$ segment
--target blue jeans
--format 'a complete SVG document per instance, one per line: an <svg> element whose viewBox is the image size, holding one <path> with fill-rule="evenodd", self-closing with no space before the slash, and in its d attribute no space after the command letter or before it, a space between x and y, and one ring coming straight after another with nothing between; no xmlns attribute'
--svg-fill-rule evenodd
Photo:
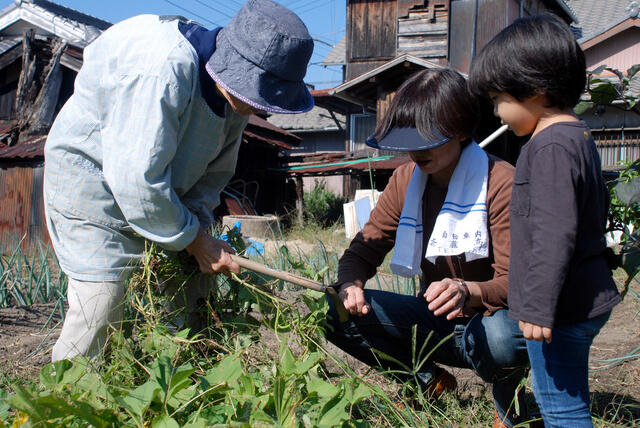
<svg viewBox="0 0 640 428"><path fill-rule="evenodd" d="M532 385L535 397L541 411L545 427L592 427L588 378L588 362L590 348L594 338L599 332L610 316L610 312L593 319L567 326L553 327L551 343L532 341L527 340L527 349L531 361L532 379Z"/></svg>
<svg viewBox="0 0 640 428"><path fill-rule="evenodd" d="M328 320L327 339L346 352L369 365L391 370L401 380L413 380L424 387L440 370L434 363L442 363L453 367L471 368L484 380L492 384L492 392L498 415L510 426L517 422L514 412L513 398L518 385L529 369L525 341L516 323L507 317L507 310L499 310L491 316L476 315L470 319L460 319L461 323L446 320L445 316L437 317L427 308L425 299L376 290L364 290L366 300L371 307L371 311L362 317L351 316L347 323L340 323L331 301ZM436 348L426 362L422 363L424 358L439 342L451 334L452 338ZM396 360L387 359L371 350L378 350ZM518 403L524 403L522 394L518 399ZM415 342L412 330L416 325Z"/></svg>

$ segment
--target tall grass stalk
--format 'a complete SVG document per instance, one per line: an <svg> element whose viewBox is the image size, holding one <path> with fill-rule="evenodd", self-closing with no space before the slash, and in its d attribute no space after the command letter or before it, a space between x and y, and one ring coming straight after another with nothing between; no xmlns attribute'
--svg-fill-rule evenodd
<svg viewBox="0 0 640 428"><path fill-rule="evenodd" d="M40 243L24 250L24 238L14 244L13 249L8 256L0 256L0 307L19 306L26 306L38 303L46 303L58 301L66 296L67 279L61 270L56 257L50 247ZM61 306L61 313L64 317L64 312Z"/></svg>

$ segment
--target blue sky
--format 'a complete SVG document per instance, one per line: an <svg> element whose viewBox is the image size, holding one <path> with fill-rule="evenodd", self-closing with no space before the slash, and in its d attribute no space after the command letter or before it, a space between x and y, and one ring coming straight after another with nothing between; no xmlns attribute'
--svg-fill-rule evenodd
<svg viewBox="0 0 640 428"><path fill-rule="evenodd" d="M226 24L243 3L243 0L51 0L56 3L114 23L135 15L146 13L161 14L178 14L197 21L209 28ZM306 24L312 36L316 39L314 51L305 81L314 85L318 89L336 86L340 83L341 73L339 67L324 67L317 65L328 53L344 34L346 9L345 0L277 0L297 13ZM9 6L13 1L0 0L1 8Z"/></svg>

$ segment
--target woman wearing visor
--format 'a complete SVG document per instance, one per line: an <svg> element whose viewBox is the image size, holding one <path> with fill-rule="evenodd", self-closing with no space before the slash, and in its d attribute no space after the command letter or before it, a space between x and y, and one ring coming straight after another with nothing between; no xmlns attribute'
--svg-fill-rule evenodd
<svg viewBox="0 0 640 428"><path fill-rule="evenodd" d="M431 69L418 72L400 87L386 115L367 144L373 148L408 152L411 161L397 168L363 228L352 241L339 262L337 288L346 308L351 313L348 323L340 323L332 306L327 338L339 347L365 363L392 371L403 380L412 379L427 394L437 395L444 389L455 389L455 378L435 363L473 369L481 378L491 384L496 410L496 426L512 426L527 416L516 414L514 396L528 363L525 343L517 324L507 317L507 290L510 242L509 237L509 206L514 168L506 162L485 153L471 138L478 113L462 76L451 69ZM395 246L391 266L394 273L406 276L421 275L421 289L417 297L383 291L364 289L364 285ZM424 361L425 357L442 339L452 335ZM407 367L416 375L407 374Z"/></svg>

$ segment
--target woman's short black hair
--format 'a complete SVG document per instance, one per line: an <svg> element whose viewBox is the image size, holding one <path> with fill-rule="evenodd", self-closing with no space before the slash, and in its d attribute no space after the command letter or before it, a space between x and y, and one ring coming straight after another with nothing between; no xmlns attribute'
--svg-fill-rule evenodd
<svg viewBox="0 0 640 428"><path fill-rule="evenodd" d="M477 108L475 100L468 91L465 79L460 73L448 68L426 69L416 73L401 85L394 97L384 117L377 127L373 136L380 141L393 127L415 127L424 138L434 138L438 133L445 137L467 139L473 135L477 114Z"/></svg>
<svg viewBox="0 0 640 428"><path fill-rule="evenodd" d="M544 93L548 101L548 107L571 108L578 102L586 83L585 57L568 25L558 17L548 14L542 14L518 19L504 29L486 45L472 63L468 83L471 92L486 98L490 92L505 92L520 101L539 93Z"/></svg>

